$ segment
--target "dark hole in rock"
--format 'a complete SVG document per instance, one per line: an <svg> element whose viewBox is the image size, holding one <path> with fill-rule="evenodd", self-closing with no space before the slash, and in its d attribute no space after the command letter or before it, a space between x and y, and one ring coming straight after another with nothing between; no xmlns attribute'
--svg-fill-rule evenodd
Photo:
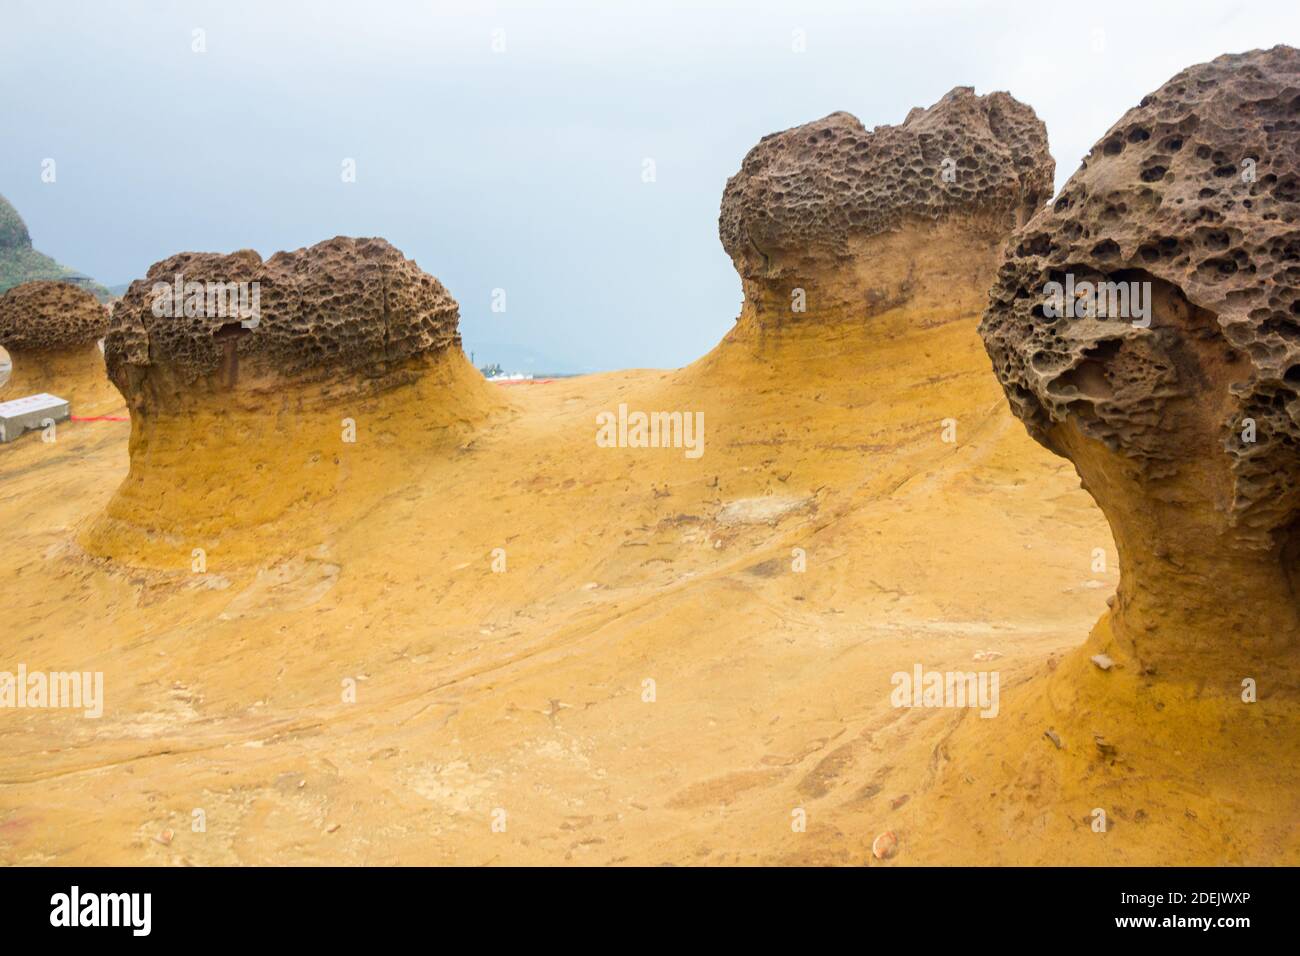
<svg viewBox="0 0 1300 956"><path fill-rule="evenodd" d="M1106 373L1106 366L1118 352L1122 343L1118 340L1106 340L1086 350L1082 361L1074 368L1064 373L1052 383L1052 391L1057 392L1073 387L1079 395L1093 401L1108 399L1113 396L1113 389Z"/></svg>
<svg viewBox="0 0 1300 956"><path fill-rule="evenodd" d="M238 374L238 358L237 343L240 338L252 334L252 330L243 326L241 322L229 322L223 324L212 332L213 339L223 345L223 369L226 375L228 385L233 388L237 384Z"/></svg>

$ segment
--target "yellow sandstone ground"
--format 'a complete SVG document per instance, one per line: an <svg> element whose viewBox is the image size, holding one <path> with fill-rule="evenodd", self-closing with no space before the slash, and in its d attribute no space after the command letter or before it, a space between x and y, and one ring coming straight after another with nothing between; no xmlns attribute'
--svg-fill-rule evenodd
<svg viewBox="0 0 1300 956"><path fill-rule="evenodd" d="M1007 409L969 310L905 307L852 323L762 329L745 314L721 346L679 372L636 370L504 389L478 381L459 352L441 359L419 382L342 412L356 421L357 443L340 440L340 409L322 400L219 414L213 407L164 423L150 449L178 475L176 488L127 487L129 424L97 421L62 426L54 445L34 435L0 449L0 669L104 671L105 713L101 720L59 710L0 711L0 862L17 864L1295 863L1296 740L1269 737L1270 764L1259 764L1260 743L1225 716L1227 705L1166 700L1166 715L1200 715L1182 732L1170 719L1117 727L1087 691L1099 678L1132 684L1122 665L1103 675L1078 650L1118 582L1109 528L1069 466L1034 443ZM890 675L921 663L927 669L1001 671L1001 716L983 721L976 711L892 707ZM597 448L596 415L625 403L632 411L704 411L705 455L692 461L679 449ZM1215 725L1240 747L1222 766L1198 757L1197 735ZM250 454L234 463L212 453L222 429L248 429ZM192 516L183 534L150 534L148 514ZM875 861L872 840L891 829L900 839L893 859ZM1100 762L1090 721L1117 747L1119 764ZM1255 704L1257 725L1280 731L1268 699ZM1105 834L1089 826L1094 807L1115 807ZM206 552L206 573L192 571L193 548ZM943 420L956 419L955 443L942 441ZM1093 572L1094 548L1105 548L1106 572ZM453 415L440 405L450 391L463 401ZM1064 750L1042 736L1048 725L1064 738ZM345 702L345 681L355 681L355 703Z"/></svg>

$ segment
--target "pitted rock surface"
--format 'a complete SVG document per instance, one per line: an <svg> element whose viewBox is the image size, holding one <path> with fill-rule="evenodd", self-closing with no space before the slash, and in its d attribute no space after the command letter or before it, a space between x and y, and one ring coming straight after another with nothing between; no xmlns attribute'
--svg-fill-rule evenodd
<svg viewBox="0 0 1300 956"><path fill-rule="evenodd" d="M443 285L383 239L338 237L307 248L276 254L264 262L255 251L245 250L230 254L182 253L152 265L144 279L135 281L115 309L105 348L110 376L125 394L129 391L128 370L158 367L188 383L217 372L222 366L228 337L235 341L239 359L284 377L310 380L336 374L365 378L418 354L459 346L458 304ZM178 275L187 283L247 283L256 283L258 310L255 324L240 314L213 315L208 308L187 317L182 306L155 316L156 285L174 287Z"/></svg>
<svg viewBox="0 0 1300 956"><path fill-rule="evenodd" d="M770 274L784 256L847 255L852 238L873 236L915 222L941 222L951 217L981 215L1006 222L1006 232L1026 221L1052 194L1054 169L1044 125L1030 108L1002 92L977 97L970 87L957 87L928 109L914 108L902 124L866 130L858 119L844 111L764 138L745 157L740 171L728 180L718 222L722 244L743 276Z"/></svg>
<svg viewBox="0 0 1300 956"><path fill-rule="evenodd" d="M13 352L47 352L81 347L94 343L107 332L109 324L108 313L95 297L83 289L69 283L41 280L15 286L0 297L0 345Z"/></svg>
<svg viewBox="0 0 1300 956"><path fill-rule="evenodd" d="M1190 422L1202 414L1216 417L1205 425L1231 472L1233 520L1261 543L1300 512L1300 163L1300 51L1282 46L1214 59L1181 72L1123 116L1097 144L1051 206L1041 211L1012 238L980 330L1013 410L1037 439L1052 449L1051 427L1070 418L1086 436L1100 440L1151 479L1173 473L1189 453ZM1151 281L1159 313L1149 329L1137 328L1124 316L1045 319L1044 288L1071 273L1076 281ZM1256 441L1243 440L1249 433L1253 419Z"/></svg>

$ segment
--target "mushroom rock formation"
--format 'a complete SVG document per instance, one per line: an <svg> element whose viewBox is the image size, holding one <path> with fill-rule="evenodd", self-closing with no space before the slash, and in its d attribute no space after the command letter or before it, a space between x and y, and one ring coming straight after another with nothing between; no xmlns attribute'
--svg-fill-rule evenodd
<svg viewBox="0 0 1300 956"><path fill-rule="evenodd" d="M0 388L0 401L43 392L53 393L77 406L87 403L97 404L112 396L98 342L108 329L109 313L90 293L76 286L62 282L41 280L15 286L0 297L0 344L9 353L13 367L9 378Z"/></svg>
<svg viewBox="0 0 1300 956"><path fill-rule="evenodd" d="M741 278L744 300L737 321L713 350L672 377L673 396L648 396L642 401L691 401L708 410L711 432L719 442L752 442L756 423L774 439L790 428L835 432L847 447L889 449L892 463L900 447L928 448L942 421L961 419L962 435L973 435L984 421L1005 416L976 328L1007 237L1050 196L1054 170L1044 127L1030 108L1003 92L980 96L960 86L928 108L912 109L902 124L868 130L850 114L839 112L812 123L764 137L747 155L722 192L719 237ZM1032 450L1029 442L1016 434L1009 441Z"/></svg>
<svg viewBox="0 0 1300 956"><path fill-rule="evenodd" d="M901 305L921 305L946 319L978 312L997 267L1001 244L1051 196L1054 169L1044 126L1031 109L1002 91L978 97L970 87L957 87L928 109L914 108L901 125L868 129L845 111L761 139L725 187L719 221L720 240L742 278L745 300L741 321L769 331L803 321L821 324L861 318Z"/></svg>
<svg viewBox="0 0 1300 956"><path fill-rule="evenodd" d="M1149 676L1213 683L1236 694L1243 678L1295 694L1300 666L1300 246L1300 51L1282 46L1225 57L1184 70L1124 115L1094 147L1056 200L1022 228L1009 245L980 330L1012 409L1039 443L1069 459L1112 525L1122 579L1113 609L1093 638ZM1061 288L1072 288L1079 306L1062 310Z"/></svg>
<svg viewBox="0 0 1300 956"><path fill-rule="evenodd" d="M105 344L108 374L126 399L132 415L131 472L83 543L96 553L170 564L193 548L226 543L228 554L254 555L269 542L293 538L277 520L291 511L305 524L295 543L302 545L331 519L322 504L346 496L357 507L424 460L420 453L454 444L502 402L472 368L460 348L458 304L443 285L383 239L338 237L305 249L277 253L265 261L248 249L231 254L181 253L155 264L131 286L116 307Z"/></svg>

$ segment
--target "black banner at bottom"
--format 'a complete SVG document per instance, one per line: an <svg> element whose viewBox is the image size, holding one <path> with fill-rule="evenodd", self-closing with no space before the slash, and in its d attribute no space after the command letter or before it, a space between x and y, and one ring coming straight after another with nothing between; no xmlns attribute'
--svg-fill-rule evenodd
<svg viewBox="0 0 1300 956"><path fill-rule="evenodd" d="M498 869L75 869L12 869L0 871L0 905L7 944L39 936L41 943L76 934L79 942L155 940L193 944L282 940L300 943L376 942L376 935L476 927L494 936L516 934L535 942L625 921L632 932L655 933L689 924L697 943L716 933L732 945L751 937L771 944L769 935L797 929L800 935L844 936L852 919L861 942L956 939L987 940L1023 932L1056 934L1037 938L1062 942L1101 936L1180 945L1195 937L1224 945L1284 933L1294 922L1294 869L914 869L893 867L865 869L614 869L610 871ZM588 938L609 940L606 928Z"/></svg>

